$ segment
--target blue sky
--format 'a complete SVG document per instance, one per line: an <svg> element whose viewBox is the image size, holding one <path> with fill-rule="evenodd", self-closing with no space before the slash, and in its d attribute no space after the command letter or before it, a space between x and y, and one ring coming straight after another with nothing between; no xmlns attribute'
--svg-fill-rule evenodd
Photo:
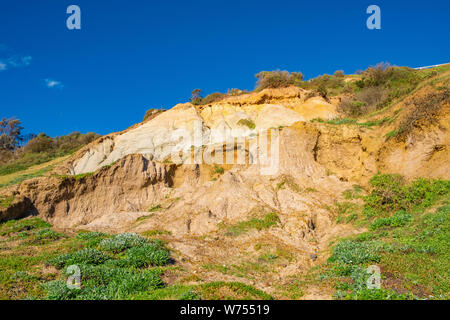
<svg viewBox="0 0 450 320"><path fill-rule="evenodd" d="M301 72L308 78L341 69L350 74L381 61L387 61L393 64L412 67L449 62L450 49L448 16L450 1L445 0L409 1L404 0L306 1L299 0L255 1L204 1L70 0L42 0L36 1L14 0L0 0L0 117L17 117L22 121L26 133L45 132L51 136L67 134L73 131L107 133L122 130L141 120L146 110L153 107L169 108L177 103L187 101L193 88L201 88L205 93L226 92L228 88L253 89L257 71L278 69ZM366 7L376 3L381 9L381 30L367 30L366 25ZM81 30L68 30L66 26L66 7L76 3L81 9Z"/></svg>

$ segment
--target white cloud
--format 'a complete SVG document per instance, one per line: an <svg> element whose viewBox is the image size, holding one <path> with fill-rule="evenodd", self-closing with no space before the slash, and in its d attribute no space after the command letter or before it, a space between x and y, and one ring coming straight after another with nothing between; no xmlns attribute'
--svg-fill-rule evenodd
<svg viewBox="0 0 450 320"><path fill-rule="evenodd" d="M0 71L4 71L10 68L11 67L15 68L18 67L22 67L30 65L32 58L31 56L11 56L9 57L0 59Z"/></svg>
<svg viewBox="0 0 450 320"><path fill-rule="evenodd" d="M51 79L44 79L45 85L46 87L51 88L63 88L62 82L58 81Z"/></svg>

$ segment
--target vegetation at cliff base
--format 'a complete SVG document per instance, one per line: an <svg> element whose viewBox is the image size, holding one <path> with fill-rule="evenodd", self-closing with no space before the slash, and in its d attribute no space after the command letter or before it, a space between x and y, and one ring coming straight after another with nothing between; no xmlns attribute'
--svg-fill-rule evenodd
<svg viewBox="0 0 450 320"><path fill-rule="evenodd" d="M92 133L82 134L78 132L74 132L67 135L53 138L43 133L35 135L22 136L22 128L20 120L12 118L8 119L3 118L0 122L0 176L11 174L20 171L24 170L32 166L47 162L53 159L70 154L99 137L99 135Z"/></svg>
<svg viewBox="0 0 450 320"><path fill-rule="evenodd" d="M270 295L251 286L236 282L210 282L193 285L179 284L167 285L163 279L164 273L172 268L173 262L169 251L161 240L148 238L134 233L126 233L111 235L99 232L80 231L77 235L66 235L52 230L50 224L37 218L29 218L20 220L11 220L0 224L0 299L98 300L115 299L176 299L187 300L210 299L273 299ZM69 277L74 274L74 265L80 269L80 283L75 280L71 282ZM75 286L70 289L67 285L67 280L74 285L80 284L79 288Z"/></svg>
<svg viewBox="0 0 450 320"><path fill-rule="evenodd" d="M364 201L363 206L353 202L337 204L338 214L342 221L350 222L360 227L367 227L367 232L340 241L334 245L328 262L316 271L316 275L323 284L327 283L335 288L335 298L340 299L448 299L450 290L450 261L449 257L450 247L450 181L425 179L417 179L408 183L403 177L396 175L379 174L373 177L370 182L371 188L367 196L356 196ZM370 275L366 270L369 265L378 265L381 270L381 289L367 289L366 282Z"/></svg>

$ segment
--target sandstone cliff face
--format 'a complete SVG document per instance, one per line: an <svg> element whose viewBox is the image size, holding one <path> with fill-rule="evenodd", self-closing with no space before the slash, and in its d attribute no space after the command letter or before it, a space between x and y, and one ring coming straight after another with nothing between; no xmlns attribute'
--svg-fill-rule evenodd
<svg viewBox="0 0 450 320"><path fill-rule="evenodd" d="M109 232L163 230L171 233L174 240L172 247L191 260L209 259L212 251L224 257L258 239L293 247L299 254L299 267L309 265L309 255L324 249L332 238L359 231L335 223L333 208L335 202L342 200L342 192L351 188L355 183L365 187L369 179L378 172L399 173L410 178L419 176L449 178L449 103L444 103L437 123L416 125L405 140L390 139L385 136L403 119L401 109L407 110L407 106L401 104L392 110L379 114L378 118L387 117L392 120L381 126L341 125L309 121L316 118L329 119L336 117L335 101L328 102L318 97L308 98L304 90L296 88L268 89L259 92L232 97L204 106L194 106L188 103L178 105L166 112L153 114L149 119L122 132L110 134L83 148L50 176L25 181L19 186L7 190L16 197L13 206L0 212L1 219L17 218L29 213L38 215L58 228L83 229ZM209 150L213 146L222 150L225 156L244 150L244 163L220 165L223 171L217 171L214 163L178 164L168 161L172 153L185 152L195 154ZM281 222L276 227L231 239L221 236L223 227L256 217L262 218L269 212L276 212ZM273 128L279 133L277 170L269 174L262 174L264 165L256 162L260 148L257 143L264 131ZM200 146L193 140L185 139L179 132L202 137ZM230 147L225 143L240 138L246 138L244 143ZM269 147L276 141L270 139Z"/></svg>
<svg viewBox="0 0 450 320"><path fill-rule="evenodd" d="M154 117L138 126L134 126L125 131L107 136L83 149L69 162L68 173L73 174L78 174L96 171L103 166L108 165L129 154L142 154L147 158L162 161L168 158L175 150L184 151L189 150L194 144L207 145L224 142L229 139L256 135L259 131L282 126L289 126L296 122L309 120L318 117L328 119L336 116L335 107L321 98L313 98L305 101L306 95L304 90L292 87L277 90L267 89L255 94L247 94L235 97L230 97L219 102L204 106L194 106L189 103L180 104L169 110ZM249 128L241 123L242 118L255 125Z"/></svg>
<svg viewBox="0 0 450 320"><path fill-rule="evenodd" d="M63 176L57 176L33 179L23 182L16 192L30 200L34 207L34 211L44 219L61 228L74 227L84 224L109 213L130 212L143 211L147 209L145 205L162 198L167 189L172 185L172 178L174 169L174 165L166 165L149 161L140 155L129 155L109 167L105 167L94 174L76 178Z"/></svg>

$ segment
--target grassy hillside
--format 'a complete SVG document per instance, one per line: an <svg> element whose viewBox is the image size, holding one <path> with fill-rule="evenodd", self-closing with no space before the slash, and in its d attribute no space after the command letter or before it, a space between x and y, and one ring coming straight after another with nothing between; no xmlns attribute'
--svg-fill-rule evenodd
<svg viewBox="0 0 450 320"><path fill-rule="evenodd" d="M237 282L207 282L194 285L182 283L167 285L163 279L164 273L175 272L181 267L174 264L167 249L162 241L128 233L112 235L95 232L85 232L69 235L53 231L49 224L37 218L0 223L0 299L49 299L53 300L70 299L272 299L271 296L253 287ZM66 286L68 267L75 264L81 268L81 289L70 290Z"/></svg>
<svg viewBox="0 0 450 320"><path fill-rule="evenodd" d="M365 197L360 187L345 192L346 202L336 203L335 211L337 215L337 221L341 223L351 223L359 227L366 227L368 231L359 235L332 243L328 262L312 270L307 281L323 287L333 287L335 299L449 299L450 281L450 181L419 179L408 184L398 175L377 175L371 179L371 189ZM381 280L382 288L378 290L367 289L366 282L370 275L366 271L369 265L378 265L381 269Z"/></svg>
<svg viewBox="0 0 450 320"><path fill-rule="evenodd" d="M40 134L32 139L24 146L18 149L11 151L2 151L0 162L0 188L16 184L28 179L41 176L50 171L58 164L65 160L72 154L87 144L99 137L99 135L92 133L83 134L75 132L68 135L54 138L48 136L44 134Z"/></svg>

